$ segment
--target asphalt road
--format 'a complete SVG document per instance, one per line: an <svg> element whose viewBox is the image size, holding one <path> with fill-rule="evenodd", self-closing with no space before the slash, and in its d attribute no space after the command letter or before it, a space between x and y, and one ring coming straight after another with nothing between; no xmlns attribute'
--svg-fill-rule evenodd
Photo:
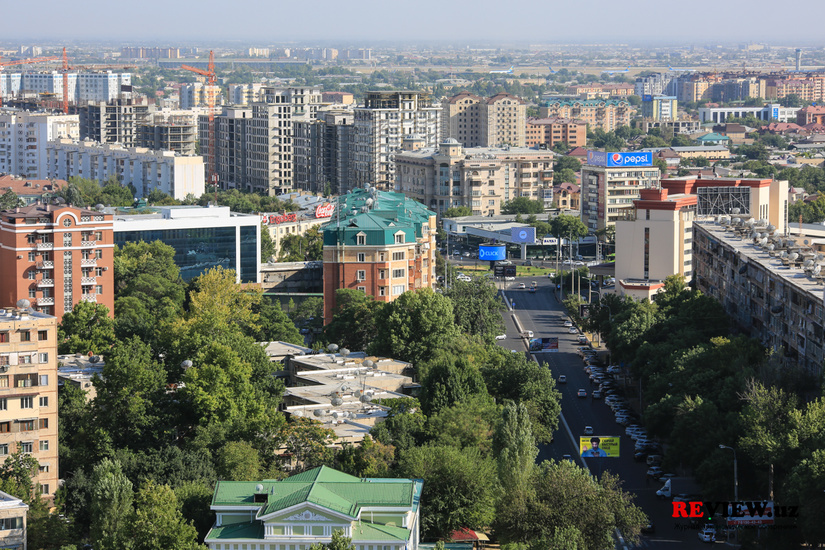
<svg viewBox="0 0 825 550"><path fill-rule="evenodd" d="M535 337L559 337L559 351L555 353L537 353L536 360L551 369L556 379L563 373L567 376L567 383L556 385L562 395L562 421L553 443L541 446L538 460L552 459L561 460L564 454L570 454L579 466L585 461L593 474L598 475L605 470L621 476L624 489L637 495L635 501L655 523L655 533L644 536L638 548L705 548L709 545L701 543L698 538L698 531L677 529L677 519L671 518L671 501L658 499L655 493L663 484L646 477L646 463L634 461L634 443L625 433L625 427L617 424L611 409L600 400L594 400L590 397L593 387L583 369L583 362L576 352L578 335L570 334L563 324L567 317L554 296L553 286L547 278L522 277L507 283L504 292L510 302L515 301L515 309L505 314L508 339L497 342L504 348L526 352L526 341L518 335L512 314L517 316L523 330L532 330ZM576 442L586 426L593 426L596 435L621 436L620 457L580 459ZM677 478L673 480L674 493L694 492L685 486L693 481ZM534 279L538 285L538 291L534 293L516 288L521 281L529 287ZM575 394L579 388L585 388L588 398L580 398ZM678 520L680 525L687 526L687 520Z"/></svg>

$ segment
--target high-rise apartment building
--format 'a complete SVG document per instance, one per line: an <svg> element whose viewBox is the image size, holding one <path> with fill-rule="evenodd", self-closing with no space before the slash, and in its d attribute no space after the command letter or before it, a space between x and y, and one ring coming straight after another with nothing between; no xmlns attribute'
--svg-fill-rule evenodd
<svg viewBox="0 0 825 550"><path fill-rule="evenodd" d="M119 144L102 144L90 141L81 142L65 139L50 141L47 151L48 157L48 177L66 180L73 176L105 182L113 175L123 185L132 185L135 189L137 197L145 197L155 190L160 191L182 201L190 194L199 197L204 193L205 179L203 158L199 156L184 156L172 151L155 151L138 147L124 147Z"/></svg>
<svg viewBox="0 0 825 550"><path fill-rule="evenodd" d="M135 104L130 100L116 100L108 102L90 102L79 109L80 127L80 139L86 139L102 143L118 143L126 147L133 147L137 145L138 127L154 109L148 105Z"/></svg>
<svg viewBox="0 0 825 550"><path fill-rule="evenodd" d="M191 109L197 107L203 107L208 105L208 99L210 95L214 98L214 105L218 106L224 104L223 96L220 86L214 86L206 85L200 82L185 84L180 87L179 92L179 107L184 110Z"/></svg>
<svg viewBox="0 0 825 550"><path fill-rule="evenodd" d="M353 155L352 160L354 177L352 183L353 187L362 187L366 185L388 188L395 184L395 154L401 150L402 142L405 136L415 135L424 141L425 146L436 147L440 139L441 111L440 107L432 106L430 94L412 91L377 91L367 92L363 106L354 109L354 128L352 138Z"/></svg>
<svg viewBox="0 0 825 550"><path fill-rule="evenodd" d="M39 487L40 494L47 499L53 499L58 486L57 341L57 319L53 316L33 311L29 308L8 307L0 311L0 461L4 461L10 455L19 451L36 459L39 466L33 480Z"/></svg>
<svg viewBox="0 0 825 550"><path fill-rule="evenodd" d="M37 311L60 318L82 300L104 304L113 315L114 300L113 277L113 253L112 216L98 211L46 203L28 206L0 212L0 307L12 307L22 298L28 299Z"/></svg>
<svg viewBox="0 0 825 550"><path fill-rule="evenodd" d="M621 126L629 125L631 114L634 110L626 99L598 99L586 100L582 99L568 100L555 99L542 102L539 109L539 118L557 117L582 119L593 128L599 128L605 131L612 131Z"/></svg>
<svg viewBox="0 0 825 550"><path fill-rule="evenodd" d="M156 150L172 151L187 156L195 155L198 138L198 113L193 110L169 110L165 109L148 113L142 120L137 122L136 146Z"/></svg>
<svg viewBox="0 0 825 550"><path fill-rule="evenodd" d="M652 164L652 155L648 152L622 153L588 151L586 163L581 168L581 219L592 233L613 225L616 221L632 215L635 201L639 199L641 190L659 187L659 169Z"/></svg>
<svg viewBox="0 0 825 550"><path fill-rule="evenodd" d="M324 240L323 262L324 266L324 323L330 323L336 304L335 292L339 289L359 290L384 302L393 301L406 291L431 287L435 281L436 251L436 214L425 208L422 204L399 193L377 191L373 190L359 189L338 198L336 206L337 212L330 223L323 228Z"/></svg>
<svg viewBox="0 0 825 550"><path fill-rule="evenodd" d="M525 137L527 147L533 147L542 146L551 148L560 143L565 143L570 147L584 147L587 143L587 124L584 120L555 117L542 119L534 118L527 119Z"/></svg>
<svg viewBox="0 0 825 550"><path fill-rule="evenodd" d="M454 139L448 138L437 149L428 148L398 153L396 157L397 177L396 189L408 197L416 199L435 212L440 213L451 207L464 206L471 207L474 215L499 215L503 203L518 197L526 197L532 200L543 200L546 192L553 192L553 160L555 155L551 151L525 148L464 148Z"/></svg>
<svg viewBox="0 0 825 550"><path fill-rule="evenodd" d="M444 138L453 138L466 147L498 147L506 145L521 147L525 146L526 102L522 99L507 93L501 93L486 99L467 92L462 92L446 101L442 107L442 131Z"/></svg>
<svg viewBox="0 0 825 550"><path fill-rule="evenodd" d="M0 114L0 173L18 175L32 179L45 179L47 175L47 146L50 140L62 138L79 139L79 122L78 115L57 115L46 113L32 113L24 111L5 109Z"/></svg>
<svg viewBox="0 0 825 550"><path fill-rule="evenodd" d="M660 73L656 73L648 76L636 78L634 90L634 94L641 97L645 95L670 95L671 90L670 85L673 77L669 75Z"/></svg>
<svg viewBox="0 0 825 550"><path fill-rule="evenodd" d="M67 74L68 94L69 103L76 105L89 101L98 101L107 102L131 97L131 73L120 73L109 71L82 73L72 72ZM43 72L24 71L19 73L3 72L0 76L0 93L5 101L17 98L23 91L40 95L57 97L63 99L63 74L57 71Z"/></svg>
<svg viewBox="0 0 825 550"><path fill-rule="evenodd" d="M656 121L666 121L675 120L677 117L678 104L676 96L652 95L646 95L642 97L641 111L642 117Z"/></svg>

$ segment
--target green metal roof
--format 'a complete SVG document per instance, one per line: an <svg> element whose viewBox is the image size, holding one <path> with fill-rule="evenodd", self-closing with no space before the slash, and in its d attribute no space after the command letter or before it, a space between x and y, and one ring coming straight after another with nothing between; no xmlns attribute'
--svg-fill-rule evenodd
<svg viewBox="0 0 825 550"><path fill-rule="evenodd" d="M730 138L721 134L717 133L709 133L698 138L697 137L697 141L701 142L708 141L730 141Z"/></svg>
<svg viewBox="0 0 825 550"><path fill-rule="evenodd" d="M361 521L353 525L352 532L352 540L385 541L404 541L409 540L411 533L409 529L397 527L366 522Z"/></svg>
<svg viewBox="0 0 825 550"><path fill-rule="evenodd" d="M436 214L417 201L407 198L403 193L375 191L371 192L365 189L358 189L337 198L336 215L323 227L324 237L324 245L335 245L341 243L347 245L356 245L358 233L366 235L366 245L378 245L393 244L395 234L402 230L405 234L405 242L412 242L423 236L422 225L429 223L429 219Z"/></svg>
<svg viewBox="0 0 825 550"><path fill-rule="evenodd" d="M263 523L255 521L246 523L224 525L220 527L213 527L208 533L205 538L206 541L213 541L239 539L263 539L264 533Z"/></svg>
<svg viewBox="0 0 825 550"><path fill-rule="evenodd" d="M399 479L359 478L322 466L280 481L246 482L218 481L212 501L213 506L236 507L260 506L259 516L268 515L304 502L312 503L353 518L357 518L363 506L392 507L408 507L413 510L417 509L423 482L419 480ZM254 503L258 484L262 486L261 494L267 494L266 502Z"/></svg>

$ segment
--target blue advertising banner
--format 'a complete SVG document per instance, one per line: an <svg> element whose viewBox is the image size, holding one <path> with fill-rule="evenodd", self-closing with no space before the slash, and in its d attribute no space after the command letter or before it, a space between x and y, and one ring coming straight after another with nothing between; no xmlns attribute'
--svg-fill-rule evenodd
<svg viewBox="0 0 825 550"><path fill-rule="evenodd" d="M486 260L490 261L501 260L506 260L506 251L504 245L479 245L479 260Z"/></svg>
<svg viewBox="0 0 825 550"><path fill-rule="evenodd" d="M636 152L620 153L593 151L588 151L587 164L594 166L617 167L635 167L652 166L652 152Z"/></svg>
<svg viewBox="0 0 825 550"><path fill-rule="evenodd" d="M536 239L535 227L527 226L529 227L511 227L511 241L514 243L523 243L534 244Z"/></svg>

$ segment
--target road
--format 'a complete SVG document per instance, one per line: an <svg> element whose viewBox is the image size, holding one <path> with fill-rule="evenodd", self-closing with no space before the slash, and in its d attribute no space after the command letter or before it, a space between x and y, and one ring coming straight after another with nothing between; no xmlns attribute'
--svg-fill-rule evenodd
<svg viewBox="0 0 825 550"><path fill-rule="evenodd" d="M577 352L577 336L568 332L562 323L568 319L554 296L552 283L546 278L522 277L508 283L504 293L511 303L515 300L515 309L505 315L508 339L497 342L504 347L522 352L526 350L525 340L519 336L511 314L516 314L523 330L532 330L535 337L559 337L559 349L558 353L540 353L535 355L539 362L551 369L556 379L564 373L568 382L557 386L562 395L562 421L553 443L540 447L539 460L552 459L560 460L567 453L580 464L584 460L596 476L602 471L610 471L620 476L624 483L622 488L636 495L636 502L654 522L656 532L645 536L637 548L707 548L698 540L697 531L691 530L683 531L676 528L676 520L672 518L670 501L657 499L655 493L663 484L646 477L646 463L634 461L634 443L625 433L625 428L616 422L612 411L600 400L593 400L590 396L593 387L583 369L583 363ZM620 458L579 458L576 441L587 425L593 426L596 435L621 436ZM538 291L534 294L516 287L523 281L529 286L534 279L538 285ZM676 478L673 483L677 492L691 492L679 488L690 481ZM588 398L579 398L575 394L580 387L587 390Z"/></svg>

